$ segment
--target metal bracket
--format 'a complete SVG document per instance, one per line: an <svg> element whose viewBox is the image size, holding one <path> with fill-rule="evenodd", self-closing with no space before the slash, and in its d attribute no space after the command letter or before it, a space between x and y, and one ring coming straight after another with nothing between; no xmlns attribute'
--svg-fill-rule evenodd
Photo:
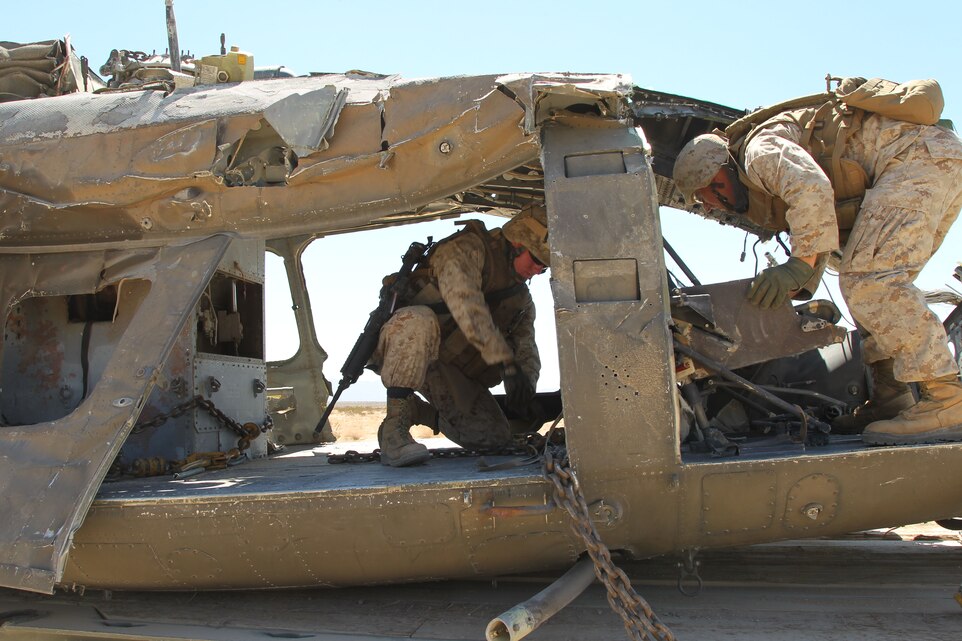
<svg viewBox="0 0 962 641"><path fill-rule="evenodd" d="M703 581L699 574L700 561L696 560L698 548L685 550L682 553L682 561L677 564L679 571L679 577L677 583L677 587L680 593L686 596L693 597L700 595L703 585ZM685 582L692 579L695 582L693 587L686 587Z"/></svg>

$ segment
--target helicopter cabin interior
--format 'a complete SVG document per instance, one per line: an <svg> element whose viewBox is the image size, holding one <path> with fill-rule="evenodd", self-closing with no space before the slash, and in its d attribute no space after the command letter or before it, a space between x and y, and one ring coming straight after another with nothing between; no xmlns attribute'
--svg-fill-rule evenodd
<svg viewBox="0 0 962 641"><path fill-rule="evenodd" d="M744 282L702 285L682 262L678 265L694 282L684 283L665 267L656 206L684 206L669 179L673 156L687 139L737 118L741 112L713 104L636 88L632 101L635 124L647 139L634 141L634 154L618 155L617 171L641 174L650 163L647 202L633 203L648 219L640 240L654 246L629 248L604 242L612 236L594 232L605 223L598 212L590 229L571 233L553 210L551 243L580 235L600 238L585 254L591 259L569 261L570 294L576 306L633 304L665 291L672 315L662 330L749 383L723 377L697 359L677 353L671 384L642 392L667 399L665 420L657 429L674 444L670 456L693 463L725 456L775 457L859 447L857 438L824 435L791 408L771 404L772 393L825 422L865 399L857 336L836 327L837 313L825 301L767 314L739 302ZM242 461L267 457L269 440L289 450L276 456L287 461L291 449L315 447L313 429L332 391L330 364L317 333L301 258L310 246L339 242L340 233L320 237L302 236L231 242L194 311L194 321L184 326L145 406L100 494L102 498L169 492L191 492L191 485L171 484L170 464L211 452L229 452L244 442ZM105 358L149 289L150 280L123 279L94 293L27 297L9 310L5 324L1 415L6 425L28 425L57 419L74 411L102 377ZM534 160L503 176L451 196L417 213L405 212L344 233L357 233L426 220L516 209L529 203L547 201L550 209L584 208L586 189L571 190L548 178L541 162ZM440 479L468 481L478 475L471 460L432 461L428 468L387 470L368 465L326 466L322 457L311 457L311 487L378 484L405 485ZM265 252L283 260L299 341L297 353L282 362L265 361ZM605 188L612 153L579 153L560 161L562 178L583 182L594 178L611 200L617 190ZM610 368L610 381L627 394L641 394L628 379L642 363L623 353L624 369ZM546 410L536 428L544 433L562 405L562 392L538 395ZM191 399L199 395L231 409L234 426ZM612 223L633 226L638 214L624 215L609 208L604 215ZM238 431L237 424L254 423L261 438ZM277 485L285 475L271 473L259 482ZM518 476L518 470L487 472L486 476ZM298 474L289 489L303 488L305 475ZM560 317L571 312L556 301L554 311ZM743 220L721 219L721 224L751 225ZM667 259L681 261L666 241ZM321 440L334 440L328 424ZM211 479L234 471L207 472ZM656 354L662 365L670 350ZM621 256L642 253L643 261ZM519 431L533 426L514 421ZM557 286L559 268L551 276Z"/></svg>

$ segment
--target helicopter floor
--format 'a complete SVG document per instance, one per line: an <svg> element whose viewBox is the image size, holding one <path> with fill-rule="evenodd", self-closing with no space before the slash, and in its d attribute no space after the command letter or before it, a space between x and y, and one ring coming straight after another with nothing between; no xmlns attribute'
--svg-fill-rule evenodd
<svg viewBox="0 0 962 641"><path fill-rule="evenodd" d="M860 435L831 435L827 445L808 445L797 442L784 435L758 438L731 438L732 442L738 446L738 455L719 456L710 452L702 452L682 451L683 463L695 463L717 461L721 458L737 458L743 460L752 460L775 459L791 457L845 454L866 449L868 447L862 441Z"/></svg>
<svg viewBox="0 0 962 641"><path fill-rule="evenodd" d="M149 478L129 478L103 483L97 501L125 501L234 496L239 495L334 491L348 489L430 485L436 487L448 485L469 485L473 482L489 483L494 479L515 479L540 476L540 464L535 461L521 466L518 457L505 456L487 457L452 457L436 456L423 465L401 468L386 467L376 462L332 464L328 462L327 454L342 454L349 450L366 453L377 447L376 441L366 440L332 444L316 447L287 448L281 453L267 458L248 460L223 470L208 471L183 478L175 478L169 475ZM446 439L435 438L424 441L431 450L442 450L456 446ZM483 465L508 464L507 469L484 470Z"/></svg>
<svg viewBox="0 0 962 641"><path fill-rule="evenodd" d="M333 464L328 462L328 454L343 454L350 450L363 453L372 452L377 445L375 440L362 440L311 447L289 448L277 455L245 462L224 470L208 471L181 479L168 476L137 479L129 478L104 483L97 497L99 501L119 501L260 494L426 485L439 486L469 484L473 482L487 483L494 480L540 477L542 469L537 461L522 462L518 457L448 457L436 455L426 464L404 468L387 467L375 462ZM740 449L735 457L720 457L709 452L682 451L682 459L685 464L717 462L721 459L758 460L845 454L866 449L859 435L832 435L827 445L803 445L783 436L734 440ZM443 451L456 445L442 437L422 441L432 450ZM503 466L498 469L482 469L486 466Z"/></svg>

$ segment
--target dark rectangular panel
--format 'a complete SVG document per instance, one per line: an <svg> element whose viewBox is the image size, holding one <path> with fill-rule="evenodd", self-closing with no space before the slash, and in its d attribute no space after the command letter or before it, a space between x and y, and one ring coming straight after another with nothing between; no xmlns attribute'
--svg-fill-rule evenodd
<svg viewBox="0 0 962 641"><path fill-rule="evenodd" d="M600 153L566 156L564 160L565 168L565 176L568 178L614 174L627 174L624 157L621 151Z"/></svg>

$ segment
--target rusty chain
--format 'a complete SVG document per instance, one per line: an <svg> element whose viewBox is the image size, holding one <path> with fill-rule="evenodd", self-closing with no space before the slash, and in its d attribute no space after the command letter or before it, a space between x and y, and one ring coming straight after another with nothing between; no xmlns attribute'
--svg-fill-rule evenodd
<svg viewBox="0 0 962 641"><path fill-rule="evenodd" d="M544 446L546 437L537 433L515 435L513 444L497 449L475 449L458 447L428 449L433 458L463 458L489 456L525 456L540 455L540 451ZM380 449L378 448L372 451L363 453L352 449L340 454L327 454L327 460L328 464L348 464L380 462Z"/></svg>
<svg viewBox="0 0 962 641"><path fill-rule="evenodd" d="M609 550L600 537L591 519L589 510L576 475L570 467L566 456L556 460L551 448L546 448L544 455L544 477L553 484L555 503L567 511L572 520L571 528L584 542L588 553L594 563L596 576L605 586L610 607L622 618L628 637L634 641L675 641L675 637L668 627L661 623L647 602L635 592L626 574L613 563Z"/></svg>
<svg viewBox="0 0 962 641"><path fill-rule="evenodd" d="M254 423L246 423L242 424L226 415L211 401L204 398L200 395L196 395L191 399L174 407L168 412L159 414L149 420L141 422L135 425L132 432L138 433L147 429L159 427L172 418L176 418L198 407L206 411L220 426L230 430L240 437L237 448L241 451L248 449L251 441L255 439L261 432L272 428L272 420L268 417L262 428Z"/></svg>
<svg viewBox="0 0 962 641"><path fill-rule="evenodd" d="M198 452L180 461L170 461L169 467L176 472L197 467L204 467L210 469L221 469L231 461L240 458L241 454L250 447L250 443L260 435L273 427L273 422L269 415L261 427L252 422L242 424L231 418L218 408L212 401L205 399L199 394L187 401L176 406L167 412L159 414L149 420L137 423L131 433L139 433L145 430L155 428L196 408L203 409L222 427L234 432L238 437L237 445L226 452ZM129 471L136 476L151 476L166 473L168 463L161 458L156 457L149 459L136 459Z"/></svg>

